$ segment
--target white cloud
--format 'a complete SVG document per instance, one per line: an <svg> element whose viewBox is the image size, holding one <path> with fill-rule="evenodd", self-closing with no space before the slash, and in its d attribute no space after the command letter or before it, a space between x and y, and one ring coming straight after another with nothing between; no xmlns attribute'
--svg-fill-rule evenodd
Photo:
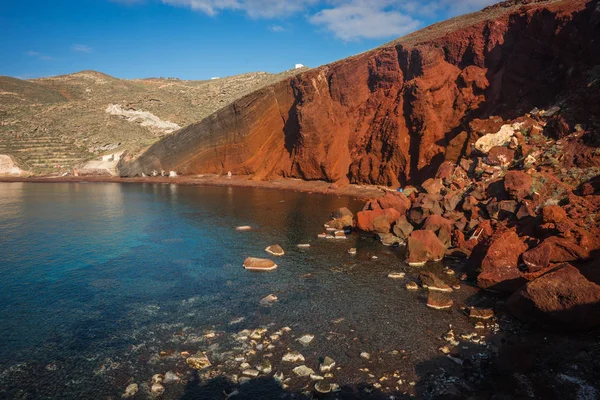
<svg viewBox="0 0 600 400"><path fill-rule="evenodd" d="M75 44L70 48L74 51L79 52L90 53L94 50L92 48L86 45L80 44Z"/></svg>
<svg viewBox="0 0 600 400"><path fill-rule="evenodd" d="M187 7L207 14L213 16L224 10L233 10L242 11L252 18L269 18L289 16L295 13L303 11L310 6L319 3L321 0L160 0L165 4L176 6Z"/></svg>
<svg viewBox="0 0 600 400"><path fill-rule="evenodd" d="M44 55L39 52L29 50L31 51L27 51L25 54L31 57L34 57L44 61L54 60L54 57L48 56L49 55Z"/></svg>
<svg viewBox="0 0 600 400"><path fill-rule="evenodd" d="M393 7L395 2L384 0L374 0L370 1L360 0L355 0L348 2L337 2L337 6L321 10L310 18L310 22L316 25L323 26L337 37L343 40L354 40L362 38L373 39L404 35L417 29L420 25L419 21Z"/></svg>
<svg viewBox="0 0 600 400"><path fill-rule="evenodd" d="M420 19L429 19L441 20L465 13L476 11L499 1L497 0L154 0L171 6L184 7L213 17L224 11L231 11L243 13L252 18L281 19L302 12L309 22L330 32L337 38L348 41L364 38L369 39L398 37L411 32L425 25ZM285 23L267 27L274 32L281 32L286 30ZM108 0L126 4L144 3L150 0Z"/></svg>

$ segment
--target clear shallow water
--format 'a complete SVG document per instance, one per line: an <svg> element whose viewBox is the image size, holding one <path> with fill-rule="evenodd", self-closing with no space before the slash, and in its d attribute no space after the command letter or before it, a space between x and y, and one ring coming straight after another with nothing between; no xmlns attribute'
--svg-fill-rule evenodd
<svg viewBox="0 0 600 400"><path fill-rule="evenodd" d="M281 351L298 348L306 358L306 364L317 370L319 357L332 356L343 369L343 376L336 376L338 383L349 384L368 379L356 370L366 365L372 369L403 370L410 376L416 366L436 356L441 334L452 324L465 327L469 323L458 312L441 312L425 308L425 294L406 292L404 282L386 278L388 272L406 270L409 278L417 275L402 263L402 250L383 247L368 236L353 235L346 241L329 241L315 238L332 210L345 205L356 212L363 204L349 198L261 189L181 186L160 184L62 184L0 183L0 396L15 398L119 398L128 382L147 383L153 374L174 370L185 376L190 373L183 359L164 355L188 351L206 350L217 344L221 351L227 351L231 334L245 328L269 327L272 331L288 325L293 330ZM264 248L277 242L286 250L286 256L275 259L280 268L270 273L250 273L240 266L246 256L267 257ZM315 334L315 340L305 349L293 339L307 333ZM181 398L185 386L168 387L163 398ZM260 306L260 300L272 292L280 301L269 307ZM466 287L453 297L459 303L473 293ZM205 330L216 330L217 338L213 342L202 339ZM368 362L358 356L362 350L378 355ZM257 229L250 232L235 232L237 225L250 225ZM311 249L297 249L297 243L311 243ZM356 257L346 253L351 246L359 248ZM399 357L386 356L393 350L403 351ZM138 398L148 397L141 389ZM303 382L290 382L300 388ZM243 317L243 322L229 324Z"/></svg>

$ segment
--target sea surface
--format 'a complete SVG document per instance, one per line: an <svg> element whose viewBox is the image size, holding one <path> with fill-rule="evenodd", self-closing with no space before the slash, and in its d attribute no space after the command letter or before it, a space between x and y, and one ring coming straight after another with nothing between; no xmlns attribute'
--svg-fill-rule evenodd
<svg viewBox="0 0 600 400"><path fill-rule="evenodd" d="M295 377L290 366L281 364L281 354L292 349L303 353L306 365L319 373L319 360L328 355L337 362L331 381L341 385L371 385L382 377L395 375L389 388L412 389L397 383L399 375L406 385L417 380L439 354L440 338L450 325L468 328L469 322L457 309L475 290L465 286L453 296L457 306L451 312L427 309L425 293L406 291L405 284L419 273L403 263L404 249L384 247L369 235L350 234L347 240L317 239L332 210L345 206L356 212L363 204L352 198L264 189L185 186L170 184L64 183L0 183L0 398L40 399L45 398L118 399L131 382L140 385L135 398L150 398L151 376L173 370L183 381L166 385L162 398L224 398L223 393L202 395L202 380L222 379L230 389L243 371L232 357L243 352L253 368L258 358L271 360L274 372L283 371L290 396L312 388L312 379ZM237 331L266 327L265 337L287 326L291 329L269 348L240 342ZM186 363L181 353L205 352L214 364L209 373L196 374ZM274 258L279 267L271 272L247 272L241 265L247 256ZM277 243L287 252L283 257L269 256L263 249ZM392 272L407 271L405 281L386 278ZM269 305L261 305L261 299L273 293L279 300ZM307 333L315 337L307 347L296 340ZM252 231L235 231L238 225L251 225ZM196 382L196 396L190 397L192 381ZM299 243L309 243L311 248L297 248ZM351 247L357 248L357 255L347 254Z"/></svg>

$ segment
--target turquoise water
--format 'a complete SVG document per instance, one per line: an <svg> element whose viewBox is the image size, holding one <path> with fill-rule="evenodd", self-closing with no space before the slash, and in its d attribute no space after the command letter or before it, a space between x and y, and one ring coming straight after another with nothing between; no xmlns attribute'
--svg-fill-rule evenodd
<svg viewBox="0 0 600 400"><path fill-rule="evenodd" d="M426 309L423 294L406 292L404 283L385 278L390 271L411 271L403 263L402 249L385 248L368 236L351 235L347 241L330 241L316 238L331 211L344 205L356 212L363 204L350 198L261 189L182 186L167 184L65 184L0 183L0 398L119 398L130 381L141 383L138 399L150 396L142 388L153 374L174 370L185 379L190 372L183 358L158 356L218 348L227 351L231 334L245 328L268 327L273 330L286 326L293 328L287 348L299 345L292 339L311 332L316 338L309 348L300 348L307 359L306 363L316 369L319 357L330 355L348 370L336 380L349 385L359 378L360 351L385 354L401 349L405 355L401 361L383 360L381 368L413 370L414 365L436 355L440 335L451 324L467 324L462 314ZM246 256L267 257L264 248L277 242L286 250L286 256L275 259L280 268L270 273L251 273L240 267ZM167 387L163 398L179 398L184 395L185 385ZM280 300L270 307L260 306L260 299L273 292ZM217 332L217 340L209 343L197 338L209 329ZM237 225L252 225L251 232L236 232ZM351 246L359 248L356 257L346 253ZM309 250L296 248L298 243L311 243ZM469 294L466 288L456 301ZM304 382L290 382L300 388Z"/></svg>

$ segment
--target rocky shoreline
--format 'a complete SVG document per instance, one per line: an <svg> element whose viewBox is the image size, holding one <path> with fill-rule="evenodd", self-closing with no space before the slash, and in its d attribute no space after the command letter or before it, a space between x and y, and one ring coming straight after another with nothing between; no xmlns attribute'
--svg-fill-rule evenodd
<svg viewBox="0 0 600 400"><path fill-rule="evenodd" d="M408 186L369 200L355 218L348 210L336 210L326 228L351 229L374 233L383 244L389 246L406 245L406 261L409 266L417 267L449 257L463 260L468 267L461 278L483 289L508 296L508 306L512 314L524 321L558 330L584 330L600 327L600 271L598 267L600 243L600 154L593 141L593 131L585 131L579 124L572 130L560 115L560 107L555 106L547 110L535 110L517 119L506 121L496 116L483 120L474 119L462 135L468 138L467 149L454 149L450 142L447 160L441 164L434 177L426 180L418 187ZM431 301L431 307L450 307L451 299L437 293ZM425 288L427 283L440 278L427 276L422 279Z"/></svg>

